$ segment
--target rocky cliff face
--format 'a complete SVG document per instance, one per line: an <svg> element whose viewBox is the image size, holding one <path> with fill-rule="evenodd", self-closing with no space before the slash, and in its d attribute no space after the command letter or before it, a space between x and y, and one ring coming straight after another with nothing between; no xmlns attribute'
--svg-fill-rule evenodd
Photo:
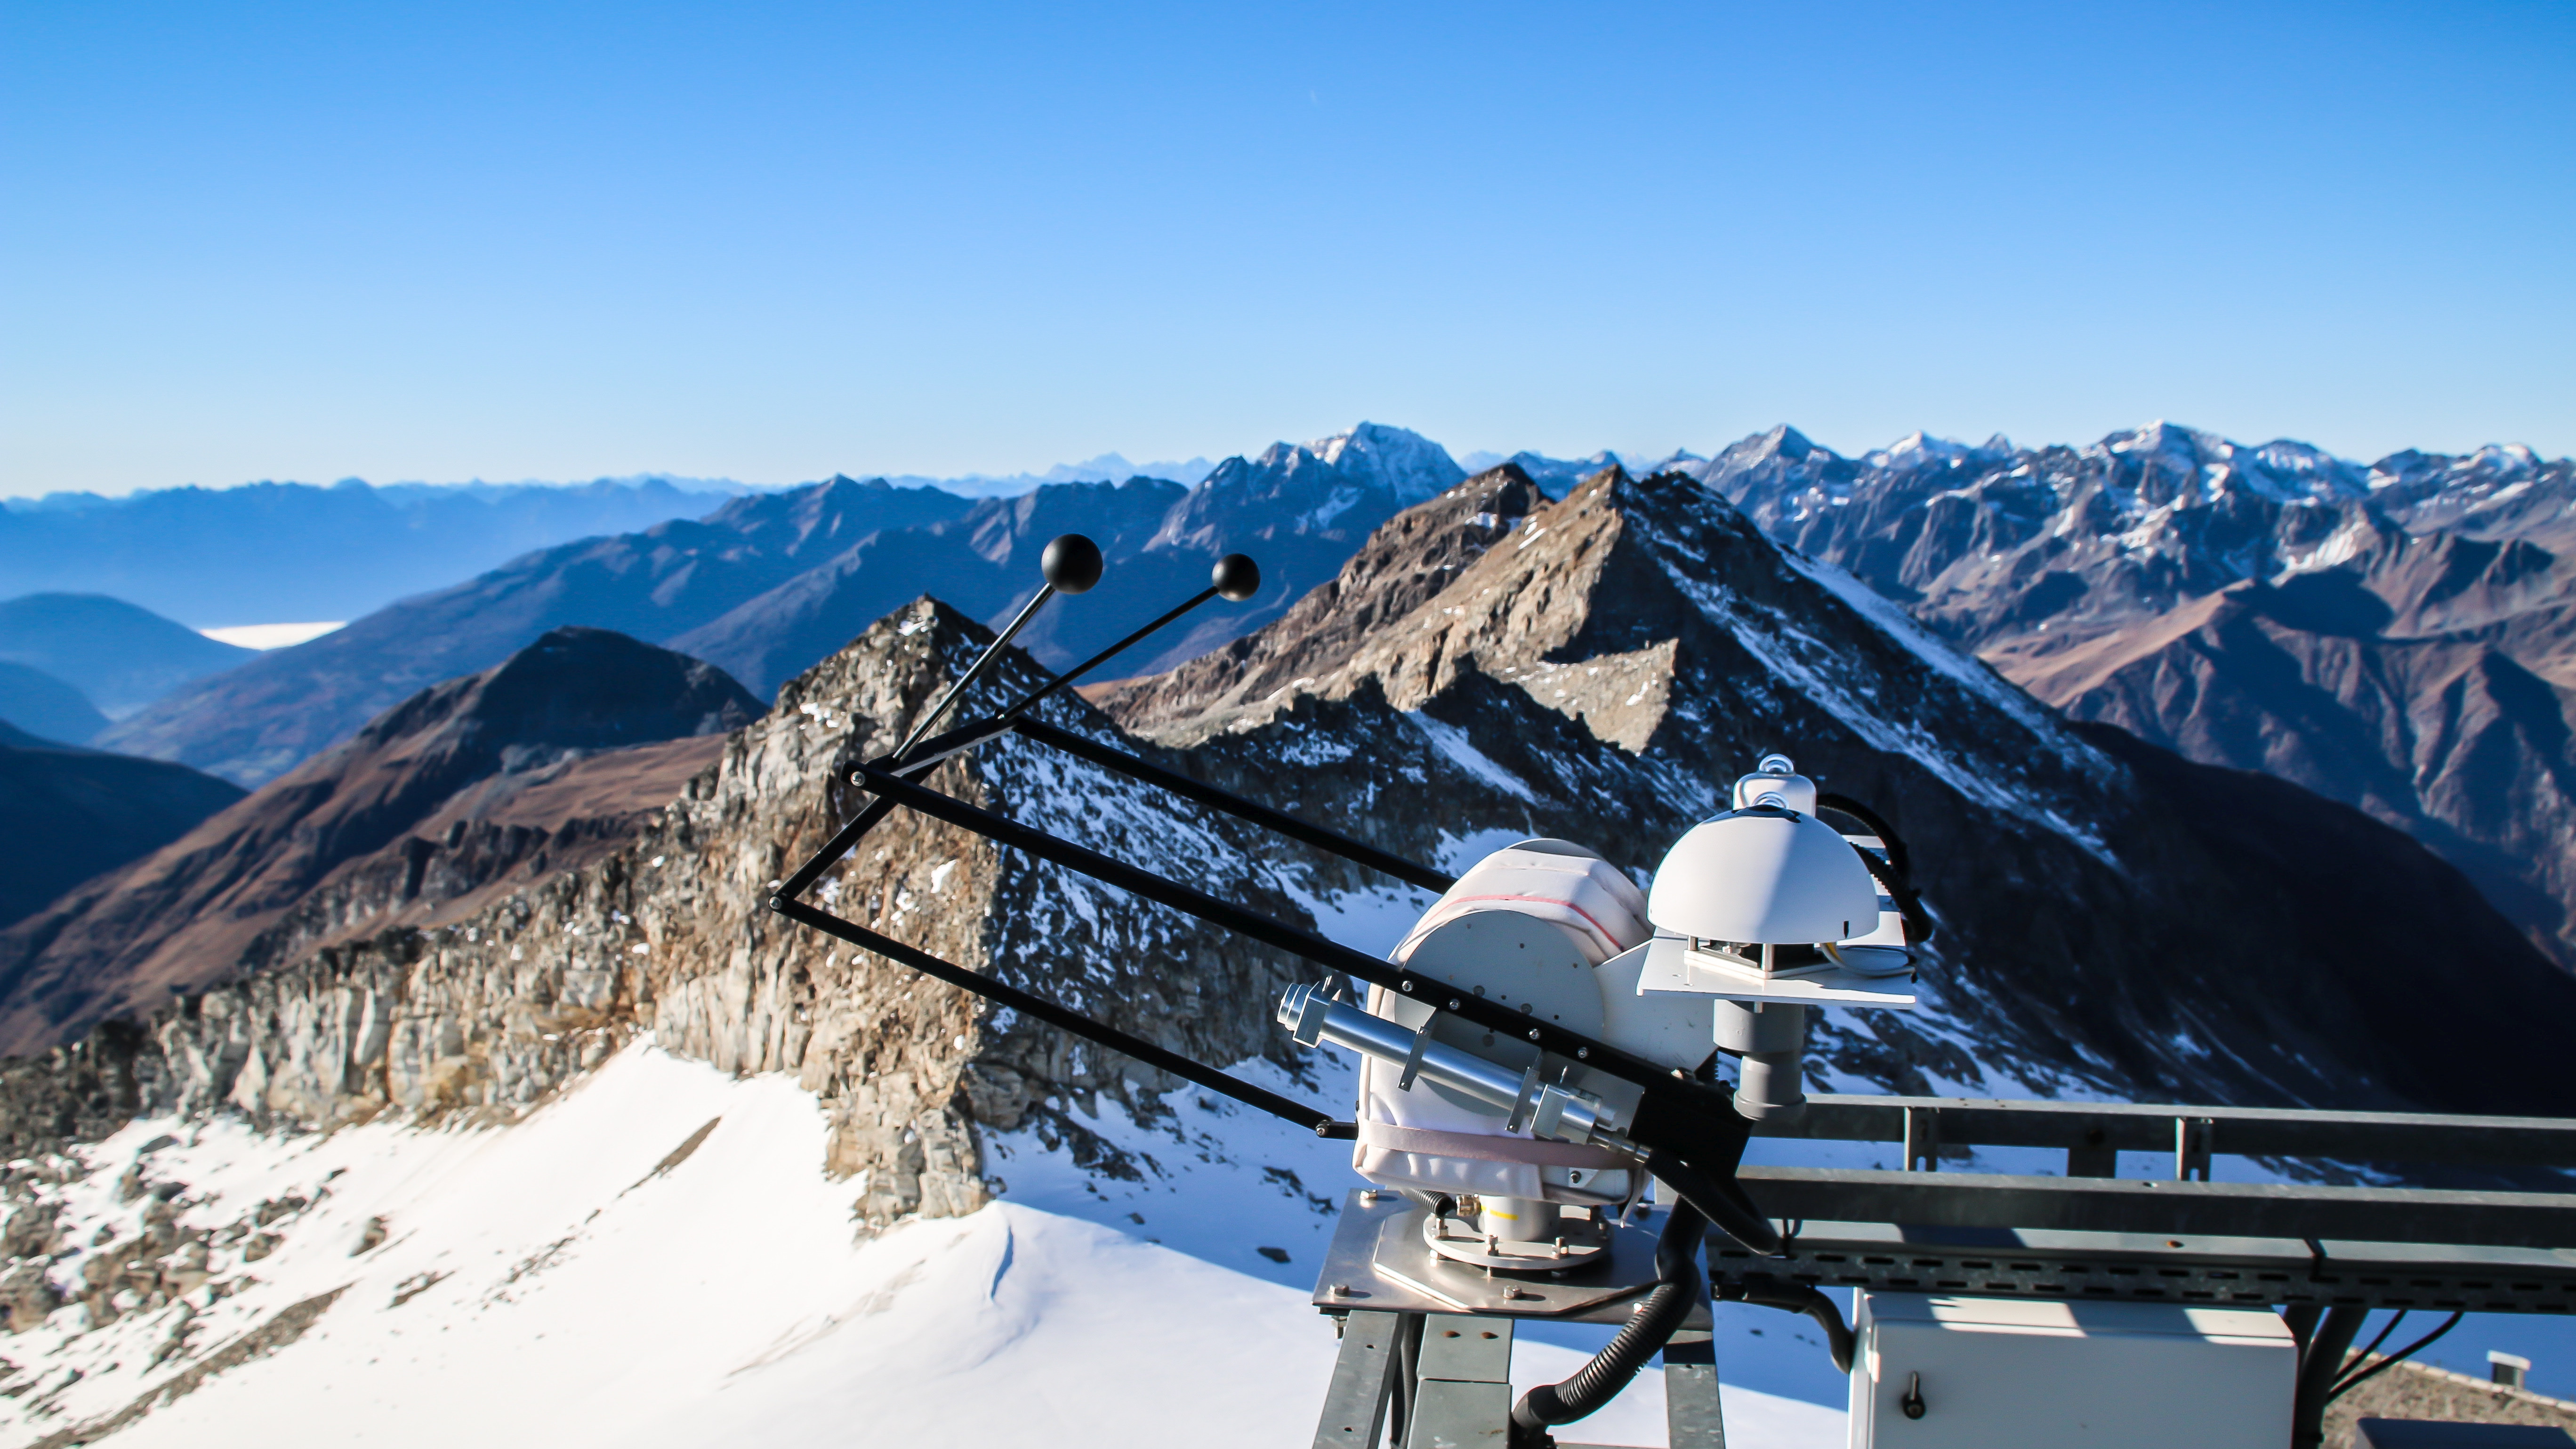
<svg viewBox="0 0 2576 1449"><path fill-rule="evenodd" d="M140 1028L117 1024L0 1072L0 1127L22 1153L145 1110L242 1111L265 1121L321 1127L392 1111L508 1118L639 1033L730 1071L792 1073L833 1111L832 1168L853 1177L863 1219L971 1211L987 1194L970 1122L1013 1129L1035 1118L1081 1138L1070 1102L1152 1076L777 919L762 908L767 886L824 839L856 803L845 780L854 762L887 750L989 636L945 607L922 600L789 685L772 714L728 737L722 754L613 852L517 889L479 912L432 927L375 932L188 997ZM1211 1060L1294 1059L1266 1017L1290 966L929 821L897 816L818 889L842 912ZM1298 920L1297 881L1215 822L1144 800L1078 763L1009 741L940 771L934 784L1105 849L1190 867L1209 887ZM1049 717L1070 728L1116 733L1079 701L1057 702ZM1015 656L991 687L1016 694L1045 677Z"/></svg>

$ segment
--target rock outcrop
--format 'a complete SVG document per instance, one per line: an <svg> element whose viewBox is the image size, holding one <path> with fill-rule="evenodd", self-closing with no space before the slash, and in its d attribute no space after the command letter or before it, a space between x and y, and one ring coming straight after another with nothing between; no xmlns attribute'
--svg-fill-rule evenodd
<svg viewBox="0 0 2576 1449"><path fill-rule="evenodd" d="M1320 600L1196 671L1109 690L1132 735L1080 699L1052 699L1045 716L1390 849L1453 866L1523 833L1586 840L1641 877L1751 759L1774 747L1893 818L1942 927L1924 971L1930 1011L1847 1015L1818 1031L1820 1081L1918 1091L2090 1091L2168 1100L2576 1112L2554 1050L2576 988L2480 902L2465 881L2399 834L2282 783L2196 765L2097 725L2073 728L1843 575L1775 547L1745 516L1681 474L1634 479L1612 469L1550 505L1508 473L1468 481L1387 525ZM639 1034L730 1071L791 1073L830 1114L829 1158L865 1223L970 1210L992 1191L980 1132L1033 1126L1082 1142L1080 1103L1105 1094L1152 1114L1159 1075L770 915L765 894L861 804L851 768L890 748L990 636L967 618L923 598L785 686L773 712L725 737L720 756L597 858L513 882L464 914L339 937L0 1071L0 1138L18 1156L112 1129L139 1111L240 1112L269 1123L325 1127L385 1113L507 1121ZM840 913L1206 1061L1301 1063L1269 1017L1278 989L1313 969L925 818L898 811L816 889ZM1257 908L1364 941L1425 905L1422 894L1267 838L1015 738L941 764L934 787ZM979 700L1013 699L1045 676L1009 650Z"/></svg>

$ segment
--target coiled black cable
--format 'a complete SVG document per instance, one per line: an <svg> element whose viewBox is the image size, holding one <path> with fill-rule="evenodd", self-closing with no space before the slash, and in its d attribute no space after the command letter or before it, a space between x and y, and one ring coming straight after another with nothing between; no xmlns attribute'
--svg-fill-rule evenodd
<svg viewBox="0 0 2576 1449"><path fill-rule="evenodd" d="M1544 1449L1554 1443L1547 1427L1582 1419L1610 1403L1670 1339L1698 1303L1701 1289L1698 1253L1708 1223L1686 1197L1672 1204L1656 1252L1658 1282L1611 1343L1561 1384L1534 1386L1510 1410L1509 1449Z"/></svg>

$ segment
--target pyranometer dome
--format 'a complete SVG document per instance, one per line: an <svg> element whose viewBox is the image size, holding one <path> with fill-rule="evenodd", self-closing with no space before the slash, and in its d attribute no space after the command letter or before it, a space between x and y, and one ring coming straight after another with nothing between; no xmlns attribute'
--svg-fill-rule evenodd
<svg viewBox="0 0 2576 1449"><path fill-rule="evenodd" d="M1699 939L1755 944L1806 944L1846 940L1874 929L1879 917L1878 888L1854 850L1837 831L1812 816L1775 807L1757 806L1720 815L1691 828L1666 856L1655 875L1648 903L1649 918L1656 927Z"/></svg>

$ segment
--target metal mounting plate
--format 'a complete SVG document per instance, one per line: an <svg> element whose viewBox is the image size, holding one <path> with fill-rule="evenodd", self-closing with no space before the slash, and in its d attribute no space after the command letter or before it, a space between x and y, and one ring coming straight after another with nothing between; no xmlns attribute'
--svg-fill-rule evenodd
<svg viewBox="0 0 2576 1449"><path fill-rule="evenodd" d="M1426 1208L1396 1193L1355 1190L1347 1195L1311 1301L1327 1312L1366 1310L1450 1315L1459 1313L1619 1324L1629 1319L1631 1301L1653 1285L1656 1227L1613 1227L1607 1262L1568 1272L1563 1279L1493 1277L1436 1258L1422 1239ZM1707 1328L1709 1321L1705 1305L1694 1309L1686 1327ZM1506 1288L1527 1296L1505 1298Z"/></svg>

